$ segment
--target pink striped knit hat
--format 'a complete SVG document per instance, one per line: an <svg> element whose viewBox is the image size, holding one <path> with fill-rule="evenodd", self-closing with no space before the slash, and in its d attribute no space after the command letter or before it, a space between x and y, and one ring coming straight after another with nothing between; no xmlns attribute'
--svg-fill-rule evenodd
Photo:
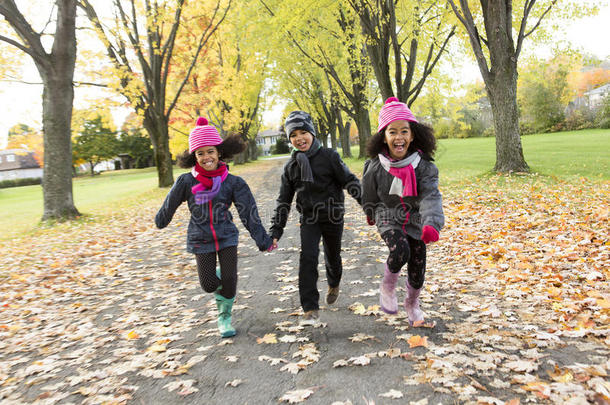
<svg viewBox="0 0 610 405"><path fill-rule="evenodd" d="M189 134L189 154L200 148L206 146L216 146L222 143L223 141L215 127L211 125L208 125L208 120L203 117L199 117L197 121L196 126Z"/></svg>
<svg viewBox="0 0 610 405"><path fill-rule="evenodd" d="M395 97L389 97L385 102L381 109L379 114L378 125L378 132L380 131L391 123L398 120L404 120L414 122L418 122L413 114L406 104L401 102Z"/></svg>

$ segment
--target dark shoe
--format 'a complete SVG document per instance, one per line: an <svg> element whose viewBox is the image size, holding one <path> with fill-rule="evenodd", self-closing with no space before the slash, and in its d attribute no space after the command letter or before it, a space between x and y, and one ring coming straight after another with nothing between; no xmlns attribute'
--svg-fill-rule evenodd
<svg viewBox="0 0 610 405"><path fill-rule="evenodd" d="M318 310L310 310L305 312L303 317L300 323L302 325L314 325L318 323L319 321L319 315Z"/></svg>
<svg viewBox="0 0 610 405"><path fill-rule="evenodd" d="M335 287L330 287L329 285L328 290L326 297L326 304L331 305L335 303L339 295L339 286Z"/></svg>

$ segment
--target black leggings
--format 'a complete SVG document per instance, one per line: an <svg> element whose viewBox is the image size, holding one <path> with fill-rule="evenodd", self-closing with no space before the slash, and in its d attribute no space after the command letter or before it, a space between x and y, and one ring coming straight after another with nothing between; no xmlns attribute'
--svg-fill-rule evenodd
<svg viewBox="0 0 610 405"><path fill-rule="evenodd" d="M387 260L387 265L390 272L395 273L399 272L404 265L408 263L407 267L408 275L408 281L411 287L418 289L423 286L426 267L426 246L423 241L413 238L398 230L390 230L385 232L381 235L389 249L389 256Z"/></svg>
<svg viewBox="0 0 610 405"><path fill-rule="evenodd" d="M200 284L204 291L210 293L216 291L218 287L222 285L222 289L218 293L226 298L232 298L236 295L237 277L237 246L230 246L219 251L201 254L196 254L196 259ZM219 280L216 274L216 254L218 256L221 272L221 279Z"/></svg>

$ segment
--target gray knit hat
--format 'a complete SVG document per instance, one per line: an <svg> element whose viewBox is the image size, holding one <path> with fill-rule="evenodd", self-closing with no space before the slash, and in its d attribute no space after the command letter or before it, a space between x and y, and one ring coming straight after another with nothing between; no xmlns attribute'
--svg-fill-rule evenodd
<svg viewBox="0 0 610 405"><path fill-rule="evenodd" d="M284 126L285 132L288 138L290 138L290 134L295 130L300 129L307 131L315 137L316 136L315 129L313 123L312 117L306 112L297 110L290 113L286 119Z"/></svg>

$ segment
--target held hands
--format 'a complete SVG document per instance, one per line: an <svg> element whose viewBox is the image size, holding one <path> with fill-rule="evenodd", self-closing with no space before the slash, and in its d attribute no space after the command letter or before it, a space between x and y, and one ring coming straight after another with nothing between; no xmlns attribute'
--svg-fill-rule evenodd
<svg viewBox="0 0 610 405"><path fill-rule="evenodd" d="M431 242L435 242L439 240L439 232L433 227L429 225L425 225L422 230L422 234L421 239L425 244L427 244Z"/></svg>
<svg viewBox="0 0 610 405"><path fill-rule="evenodd" d="M278 247L277 243L277 239L274 238L272 241L272 243L267 250L267 252L271 252L277 248Z"/></svg>

